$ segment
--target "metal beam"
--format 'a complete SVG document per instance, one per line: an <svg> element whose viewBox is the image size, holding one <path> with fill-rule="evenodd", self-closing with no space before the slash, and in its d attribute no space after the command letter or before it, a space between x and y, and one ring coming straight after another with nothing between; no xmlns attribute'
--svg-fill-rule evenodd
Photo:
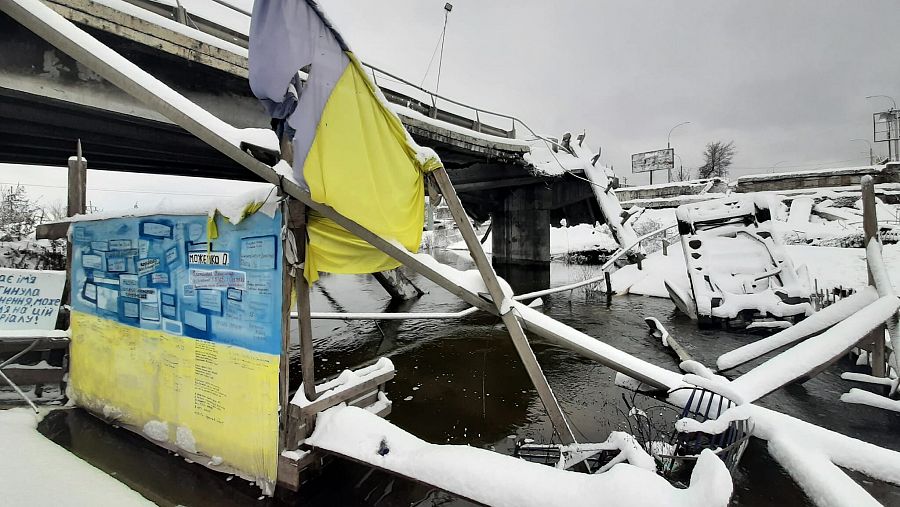
<svg viewBox="0 0 900 507"><path fill-rule="evenodd" d="M520 322L511 308L504 308L508 298L512 300L512 294L505 294L473 228L445 169L441 167L432 173L457 225L469 251L488 290L495 306L504 324L507 328L515 348L548 414L552 424L562 443L567 445L575 442L575 437L544 374L528 341Z"/></svg>

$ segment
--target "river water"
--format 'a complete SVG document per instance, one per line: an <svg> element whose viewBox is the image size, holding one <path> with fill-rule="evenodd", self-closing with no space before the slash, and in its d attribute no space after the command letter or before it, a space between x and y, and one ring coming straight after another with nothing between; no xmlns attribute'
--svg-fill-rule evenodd
<svg viewBox="0 0 900 507"><path fill-rule="evenodd" d="M511 454L515 437L549 443L552 435L548 419L506 333L496 317L478 314L457 320L363 321L314 321L316 372L318 380L381 356L389 356L398 370L386 391L394 404L390 421L429 442L477 446ZM161 505L314 505L470 505L452 496L354 463L336 460L295 494L259 500L259 490L238 478L231 480L152 445L137 435L111 427L80 410L57 411L46 418L39 429L52 439ZM644 359L677 371L676 360L648 333L643 316L656 316L696 359L711 367L718 355L755 338L719 330L699 330L667 300L637 296L616 296L611 299L578 290L544 297L543 312L609 344ZM672 411L655 400L633 394L614 385L614 371L538 340L532 342L538 359L580 441L603 442L611 430L629 430L626 414L631 403L645 410L658 427L673 419ZM838 378L840 373L854 368L847 359L808 382L783 388L761 400L759 404L885 447L900 451L900 414L838 402L839 394L857 386ZM371 311L446 312L466 308L466 304L428 281L413 275L413 281L428 293L413 302L392 305L383 289L369 276L325 275L313 290L313 311ZM735 475L734 505L811 505L811 502L768 454L764 441L752 440ZM553 263L550 274L552 287L594 274L596 267ZM900 489L854 475L864 488L886 505L900 505ZM437 251L435 257L460 269L472 269L471 261L454 253ZM534 287L526 271L509 280L518 293ZM299 383L299 370L290 374Z"/></svg>

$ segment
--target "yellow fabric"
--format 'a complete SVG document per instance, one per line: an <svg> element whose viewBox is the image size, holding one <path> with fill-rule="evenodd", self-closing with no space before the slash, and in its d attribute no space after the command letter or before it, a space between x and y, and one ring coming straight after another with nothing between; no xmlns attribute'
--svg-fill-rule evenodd
<svg viewBox="0 0 900 507"><path fill-rule="evenodd" d="M378 100L376 90L353 55L348 53L351 62L337 83L326 105L312 146L306 158L303 173L313 200L327 204L343 215L353 220L386 239L396 241L415 253L420 245L424 218L424 196L423 173L440 167L440 161L434 157L424 160L418 160L416 147L410 143L405 130L398 117ZM310 284L315 282L319 271L335 273L370 273L396 268L399 263L328 219L311 213L308 223L309 244L307 249L305 275Z"/></svg>
<svg viewBox="0 0 900 507"><path fill-rule="evenodd" d="M246 204L237 217L228 217L217 210L213 210L213 212L208 215L207 226L207 233L208 239L218 239L218 230L215 219L216 214L221 215L232 224L238 223L247 217L258 211L265 204L266 200L261 201L252 201Z"/></svg>
<svg viewBox="0 0 900 507"><path fill-rule="evenodd" d="M224 466L229 466L252 478L274 482L277 476L279 385L279 356L257 352L197 339L172 335L161 331L140 329L73 310L71 317L72 338L71 347L70 384L78 404L139 431L149 422L154 425L166 424L169 444L175 445L179 427L188 429L196 444L196 450L207 456L216 455L222 457Z"/></svg>

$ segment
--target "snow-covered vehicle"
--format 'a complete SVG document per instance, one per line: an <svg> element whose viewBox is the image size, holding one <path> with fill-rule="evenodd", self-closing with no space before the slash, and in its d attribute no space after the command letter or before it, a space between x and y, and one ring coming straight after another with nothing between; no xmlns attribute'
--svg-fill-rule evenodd
<svg viewBox="0 0 900 507"><path fill-rule="evenodd" d="M767 196L761 195L748 195L683 205L676 209L676 213L690 287L683 287L667 279L666 286L672 299L680 309L703 324L716 324L731 327L785 327L811 314L809 278L805 266L796 269L777 236L772 233L772 220Z"/></svg>

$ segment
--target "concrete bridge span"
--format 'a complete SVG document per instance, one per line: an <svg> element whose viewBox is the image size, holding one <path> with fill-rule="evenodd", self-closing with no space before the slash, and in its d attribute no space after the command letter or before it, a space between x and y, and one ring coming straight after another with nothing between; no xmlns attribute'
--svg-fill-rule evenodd
<svg viewBox="0 0 900 507"><path fill-rule="evenodd" d="M62 166L73 153L76 138L80 139L92 169L141 173L255 180L254 176L236 163L125 94L9 18L0 13L0 162ZM444 110L434 98L414 97L410 89L398 90L382 86L386 98L395 105L402 121L416 141L438 151L468 212L478 221L494 217L494 263L545 264L549 261L549 227L551 220L566 217L570 223L604 221L589 184L564 172L562 176L541 176L524 158L530 146L515 138L516 119L475 109L475 119L461 115L459 104L448 100ZM137 0L141 7L122 2L96 2L92 0L44 0L49 6L205 109L236 127L268 127L269 119L248 88L246 42L239 33L210 34L178 24L142 8L156 3ZM377 84L383 85L381 70L371 69Z"/></svg>

